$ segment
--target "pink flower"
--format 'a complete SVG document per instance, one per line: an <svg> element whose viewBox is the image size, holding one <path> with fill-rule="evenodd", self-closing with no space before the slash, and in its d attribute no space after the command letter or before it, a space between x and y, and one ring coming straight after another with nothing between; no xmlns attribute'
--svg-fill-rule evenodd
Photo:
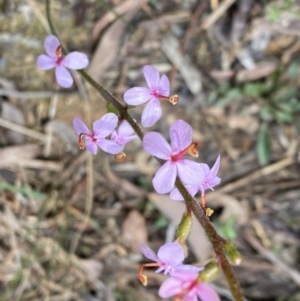
<svg viewBox="0 0 300 301"><path fill-rule="evenodd" d="M158 264L146 264L142 266L156 266L160 267L155 271L158 273L164 271L164 275L172 275L175 271L180 272L184 271L197 272L203 268L198 268L191 265L184 265L183 262L185 258L184 249L180 244L176 242L167 243L160 247L158 251L157 256L148 246L144 245L140 245L140 250L144 256L151 260L156 262ZM141 269L140 272L141 275Z"/></svg>
<svg viewBox="0 0 300 301"><path fill-rule="evenodd" d="M37 67L43 70L47 70L51 69L55 67L55 73L56 79L59 85L65 88L71 87L73 83L73 79L70 73L66 68L73 69L77 70L85 68L89 62L87 57L84 53L78 52L72 52L64 57L62 56L60 43L57 37L53 35L49 35L45 38L44 45L45 50L48 55L42 54L37 59Z"/></svg>
<svg viewBox="0 0 300 301"><path fill-rule="evenodd" d="M111 140L122 146L124 146L129 142L133 140L138 138L130 124L125 120L123 120L119 126L111 135Z"/></svg>
<svg viewBox="0 0 300 301"><path fill-rule="evenodd" d="M189 160L183 159L186 154L189 154L193 156L197 156L196 143L192 143L192 129L189 124L182 120L177 120L170 128L170 133L171 147L167 142L162 135L156 132L152 132L145 134L143 141L143 147L150 154L166 161L157 171L152 181L154 187L157 192L162 194L170 192L174 185L177 174L184 183L191 183L195 185L199 182L203 182L204 178L204 174L203 170L198 163Z"/></svg>
<svg viewBox="0 0 300 301"><path fill-rule="evenodd" d="M219 184L220 184L221 180L217 175L220 165L220 155L219 155L215 163L212 168L211 170L208 165L200 162L199 166L203 171L205 176L203 180L198 182L195 186L195 184L190 184L186 182L184 183L187 189L192 196L193 196L199 191L200 191L202 196L206 195L205 194L205 190L209 189L214 190L213 187ZM170 197L171 199L177 201L182 201L184 200L178 189L175 189L171 192Z"/></svg>
<svg viewBox="0 0 300 301"><path fill-rule="evenodd" d="M158 293L160 297L165 299L174 296L176 296L178 300L189 301L197 301L199 297L200 301L221 301L218 295L210 286L205 283L201 282L198 278L198 273L191 272L193 273L187 273L174 273L172 277L164 281L161 286Z"/></svg>
<svg viewBox="0 0 300 301"><path fill-rule="evenodd" d="M170 84L168 78L164 75L160 78L158 70L150 65L146 65L143 69L144 76L149 88L140 87L136 87L132 88L125 92L124 99L127 104L136 106L148 102L142 114L142 118L141 122L144 127L149 127L153 125L160 119L162 112L160 102L160 100L167 100L174 104L176 104L178 100L178 96L176 95L169 97L170 91Z"/></svg>
<svg viewBox="0 0 300 301"><path fill-rule="evenodd" d="M101 148L104 151L111 154L115 154L119 153L123 150L123 146L120 145L113 141L104 139L114 131L117 126L118 122L118 118L115 114L111 113L107 113L101 118L93 123L93 131L90 131L84 122L80 118L76 117L73 120L73 125L75 130L79 137L79 144L80 148L84 148L83 136L85 139L85 143L86 149L90 152L95 155L97 152L97 146Z"/></svg>

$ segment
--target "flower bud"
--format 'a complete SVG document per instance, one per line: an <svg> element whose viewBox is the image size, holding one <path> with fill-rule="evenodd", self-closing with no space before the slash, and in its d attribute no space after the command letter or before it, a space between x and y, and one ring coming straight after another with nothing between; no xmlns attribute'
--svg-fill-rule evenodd
<svg viewBox="0 0 300 301"><path fill-rule="evenodd" d="M226 241L224 244L224 249L227 257L230 263L234 265L238 265L240 264L242 259L241 256L241 255L232 242Z"/></svg>
<svg viewBox="0 0 300 301"><path fill-rule="evenodd" d="M192 222L192 218L191 213L190 211L186 211L183 215L181 220L178 226L177 233L177 240L181 245L185 245L185 242L187 239L191 230Z"/></svg>
<svg viewBox="0 0 300 301"><path fill-rule="evenodd" d="M209 282L213 280L218 274L219 269L216 260L212 260L207 264L201 272L199 272L199 275L198 279L203 282Z"/></svg>

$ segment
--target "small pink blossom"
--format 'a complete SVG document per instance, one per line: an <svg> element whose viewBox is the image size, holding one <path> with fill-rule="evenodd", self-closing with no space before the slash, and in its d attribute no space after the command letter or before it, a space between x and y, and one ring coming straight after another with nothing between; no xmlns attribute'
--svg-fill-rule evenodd
<svg viewBox="0 0 300 301"><path fill-rule="evenodd" d="M37 59L37 67L43 70L47 70L55 68L55 74L57 82L61 87L67 88L71 87L73 83L73 79L70 73L66 68L77 70L79 69L83 69L87 66L89 62L87 57L84 53L78 52L72 52L65 56L66 57L62 56L61 48L60 43L57 37L53 35L48 35L45 39L44 44L44 48L47 54L48 55L42 54Z"/></svg>
<svg viewBox="0 0 300 301"><path fill-rule="evenodd" d="M161 194L167 193L171 191L174 185L177 174L184 183L191 183L194 185L204 180L204 171L198 163L183 158L188 153L194 156L197 156L196 148L197 144L192 142L192 129L189 124L182 120L177 120L170 128L170 133L171 147L162 135L156 132L152 132L145 134L143 141L143 147L150 154L166 161L157 171L152 181L154 187L157 192Z"/></svg>
<svg viewBox="0 0 300 301"><path fill-rule="evenodd" d="M204 173L204 179L195 184L191 184L186 182L184 182L186 188L192 196L196 195L197 192L200 191L203 198L205 194L205 190L209 189L214 190L213 187L219 184L220 184L221 180L217 175L220 165L220 155L219 155L215 163L212 168L211 170L208 165L204 163L200 163L199 166L203 171ZM178 189L175 189L171 192L170 197L171 199L177 201L182 201L184 200Z"/></svg>
<svg viewBox="0 0 300 301"><path fill-rule="evenodd" d="M149 127L153 125L160 119L162 112L160 100L167 100L175 104L179 98L169 98L170 92L170 84L168 79L164 74L160 79L159 71L155 68L149 65L145 65L143 69L144 76L146 80L147 84L149 88L141 87L136 87L132 88L125 92L124 99L127 104L136 106L149 102L143 110L141 122L144 127Z"/></svg>
<svg viewBox="0 0 300 301"><path fill-rule="evenodd" d="M101 118L93 123L93 131L90 131L84 122L79 118L75 117L73 121L73 125L76 132L79 137L79 147L84 148L83 137L85 138L85 146L88 151L95 155L96 155L97 151L97 147L99 147L104 151L111 154L117 154L121 152L124 147L120 145L113 141L105 139L108 136L114 131L117 126L118 122L118 118L115 114L111 113L107 113Z"/></svg>
<svg viewBox="0 0 300 301"><path fill-rule="evenodd" d="M144 256L153 261L157 263L158 268L155 273L158 273L164 271L164 275L172 275L175 271L180 272L185 271L196 272L200 270L200 269L191 265L184 265L183 262L185 258L184 249L180 244L176 242L167 243L160 247L158 251L157 256L148 246L144 245L140 245L140 250Z"/></svg>
<svg viewBox="0 0 300 301"><path fill-rule="evenodd" d="M164 281L161 286L158 293L159 296L164 299L169 298L175 296L179 299L185 301L197 301L199 297L200 301L221 301L218 295L208 284L201 282L198 278L198 273L192 272L183 273L181 272L175 272L172 277Z"/></svg>
<svg viewBox="0 0 300 301"><path fill-rule="evenodd" d="M127 143L133 140L138 138L130 124L125 120L123 120L118 127L111 135L111 140L124 147Z"/></svg>

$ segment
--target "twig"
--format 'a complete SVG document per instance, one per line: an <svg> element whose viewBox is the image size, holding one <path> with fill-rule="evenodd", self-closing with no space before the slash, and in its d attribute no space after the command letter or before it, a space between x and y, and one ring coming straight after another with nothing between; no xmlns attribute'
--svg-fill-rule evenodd
<svg viewBox="0 0 300 301"><path fill-rule="evenodd" d="M286 276L290 278L299 286L300 286L300 276L299 272L292 268L287 265L279 259L271 252L263 247L259 242L251 233L249 230L245 230L247 231L244 231L243 236L250 245L262 256L268 260L276 266L283 272L284 272Z"/></svg>
<svg viewBox="0 0 300 301"><path fill-rule="evenodd" d="M225 0L219 5L217 9L212 12L204 21L201 27L206 30L214 24L227 10L236 0Z"/></svg>
<svg viewBox="0 0 300 301"><path fill-rule="evenodd" d="M18 132L27 136L38 140L45 141L45 135L41 133L34 130L29 129L21 125L16 124L10 121L0 118L0 126L4 127L11 130Z"/></svg>
<svg viewBox="0 0 300 301"><path fill-rule="evenodd" d="M19 91L4 89L0 89L0 95L5 96L11 97L15 97L21 99L38 99L49 98L53 96L56 92L48 91Z"/></svg>
<svg viewBox="0 0 300 301"><path fill-rule="evenodd" d="M234 182L232 182L223 187L218 190L218 193L228 193L245 186L250 184L248 183L259 178L276 172L294 163L295 161L294 157L288 157L284 159L273 164L267 166L257 171L255 171L249 175L242 178Z"/></svg>

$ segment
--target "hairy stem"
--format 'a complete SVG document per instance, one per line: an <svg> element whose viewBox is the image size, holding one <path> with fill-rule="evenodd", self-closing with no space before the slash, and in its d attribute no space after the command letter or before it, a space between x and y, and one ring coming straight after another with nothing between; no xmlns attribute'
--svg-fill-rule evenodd
<svg viewBox="0 0 300 301"><path fill-rule="evenodd" d="M180 193L184 198L186 205L193 213L203 228L212 245L221 268L226 278L233 296L236 301L243 301L242 292L234 275L225 253L224 248L224 239L218 235L216 231L206 215L205 210L200 205L189 193L179 178L177 178L175 184ZM109 92L101 85L96 82L83 70L78 70L82 77L100 93L105 100L115 108L123 119L127 120L141 140L143 140L144 133L139 126L128 113L126 108ZM57 36L58 36L51 17L50 6L50 0L46 0L46 9L48 22L52 33ZM159 163L163 165L164 161L157 159ZM62 45L63 50L67 53L67 49Z"/></svg>

